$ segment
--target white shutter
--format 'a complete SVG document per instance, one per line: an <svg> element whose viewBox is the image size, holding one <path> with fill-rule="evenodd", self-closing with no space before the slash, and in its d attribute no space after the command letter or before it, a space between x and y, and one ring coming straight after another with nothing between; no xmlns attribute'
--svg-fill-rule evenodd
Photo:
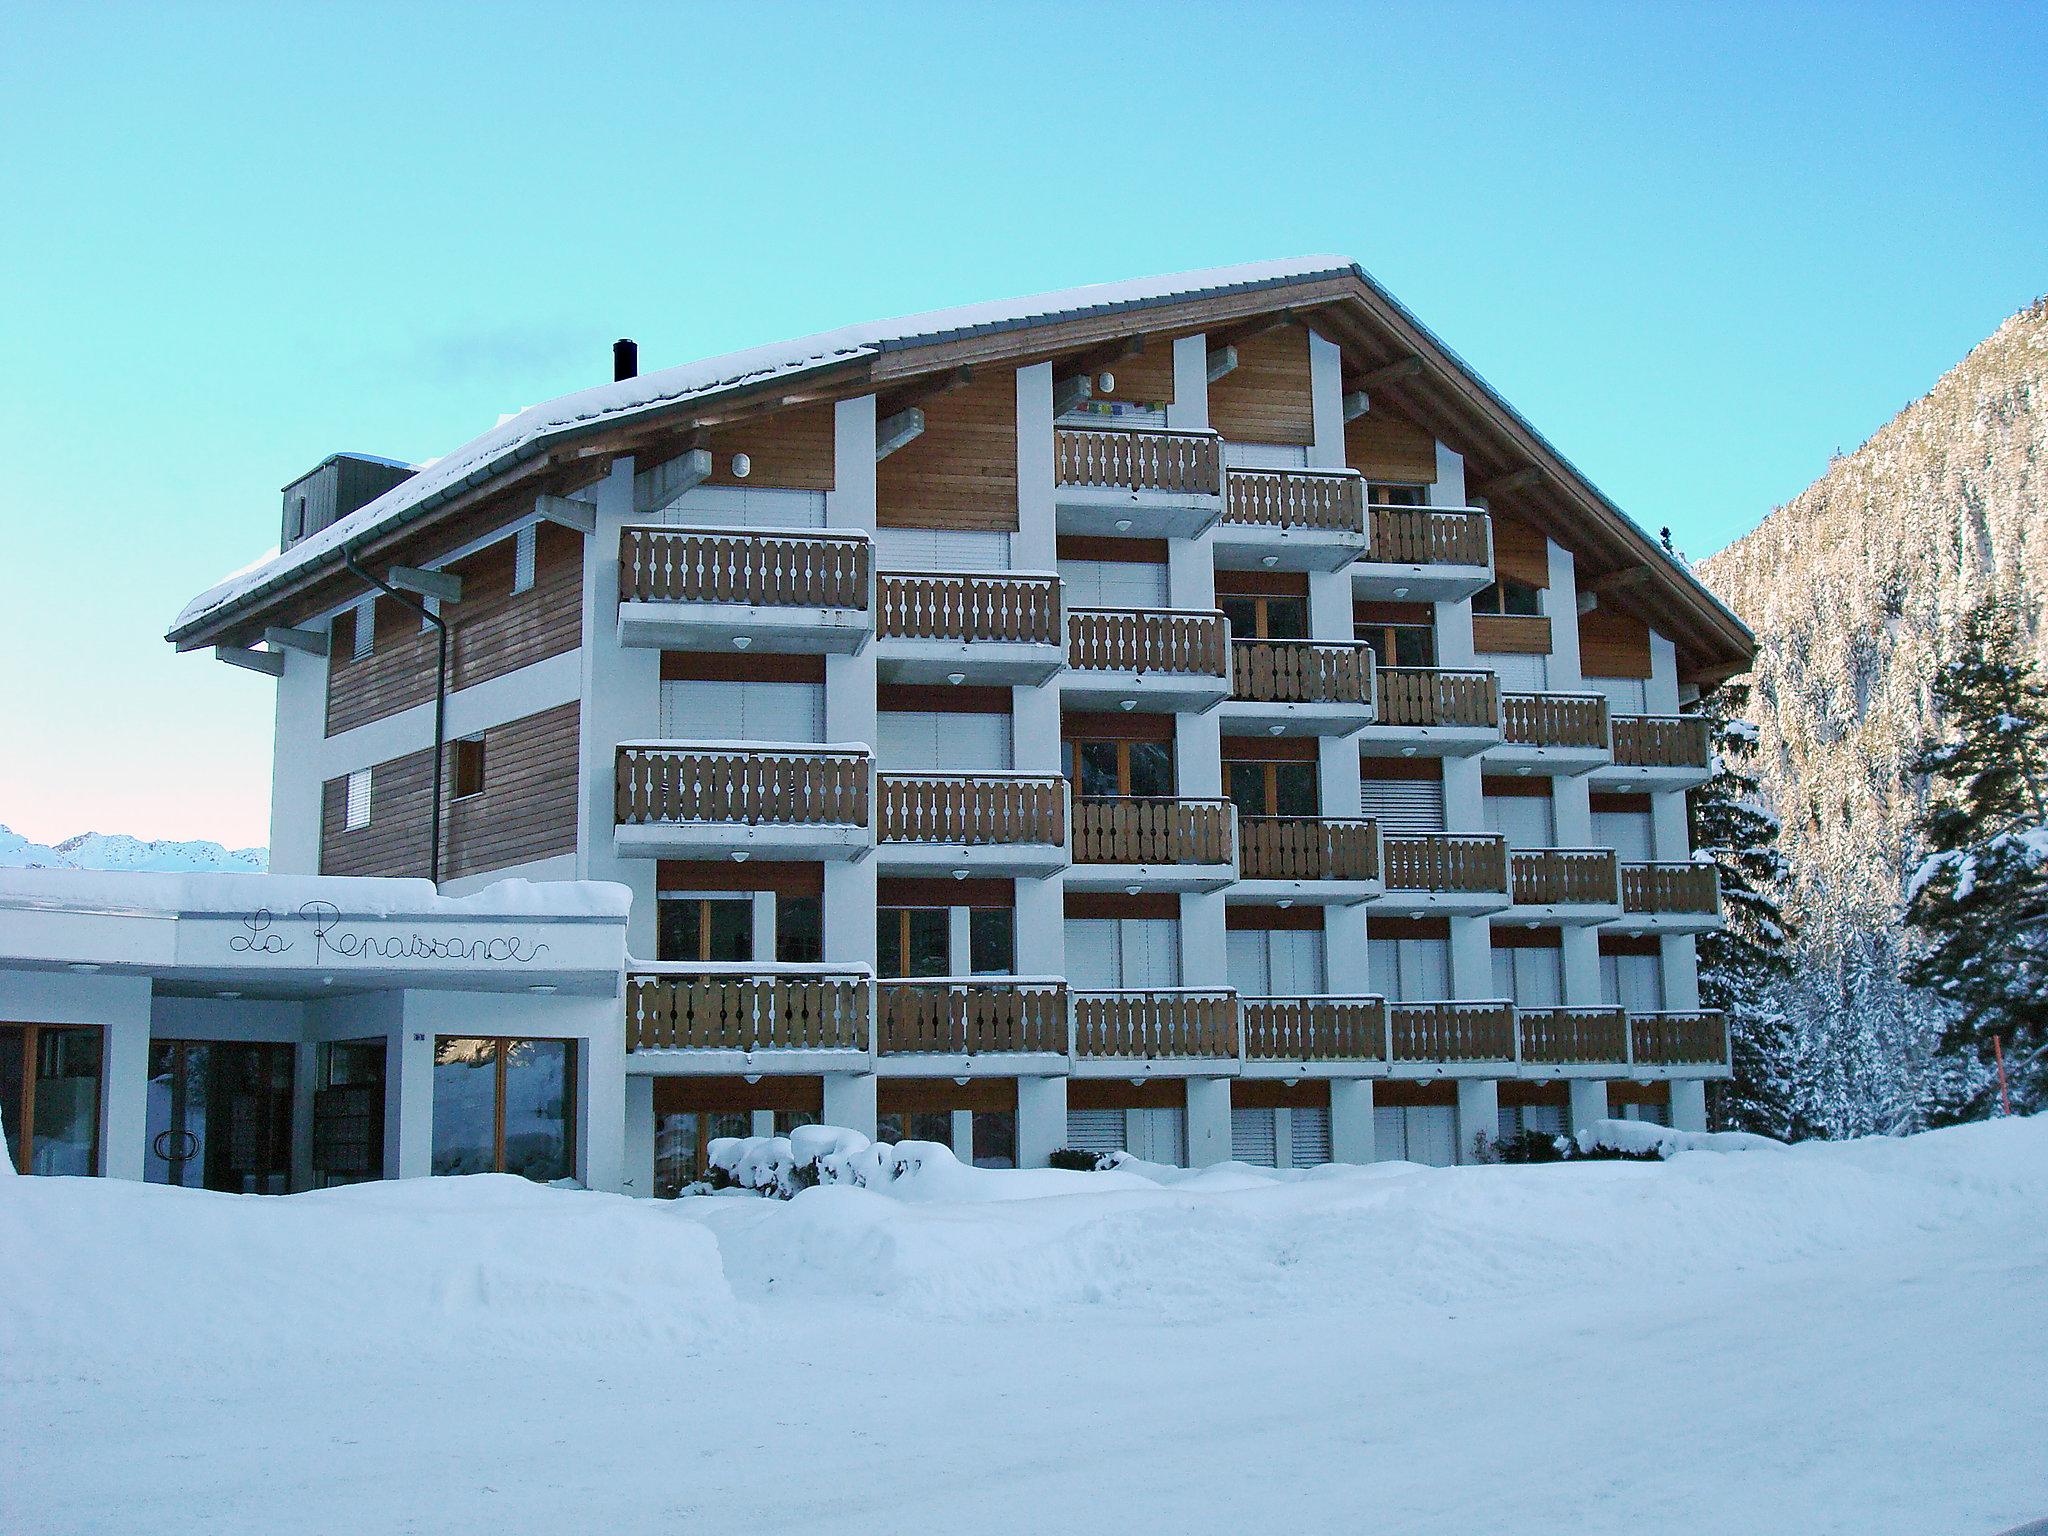
<svg viewBox="0 0 2048 1536"><path fill-rule="evenodd" d="M1474 665L1496 672L1500 689L1504 692L1543 692L1547 686L1547 671L1546 658L1540 655L1509 653L1478 654Z"/></svg>
<svg viewBox="0 0 2048 1536"><path fill-rule="evenodd" d="M1125 1141L1125 1112L1114 1109L1070 1109L1067 1114L1066 1146L1083 1151L1108 1152L1123 1150Z"/></svg>
<svg viewBox="0 0 2048 1536"><path fill-rule="evenodd" d="M902 771L927 771L938 767L938 750L935 722L941 717L929 712L881 711L878 715L877 765L879 769Z"/></svg>
<svg viewBox="0 0 2048 1536"><path fill-rule="evenodd" d="M1398 942L1394 940L1368 938L1367 950L1369 985L1374 993L1383 997L1390 1003L1402 1002L1405 997L1400 970Z"/></svg>
<svg viewBox="0 0 2048 1536"><path fill-rule="evenodd" d="M1270 1108L1233 1108L1231 1124L1231 1157L1237 1161L1261 1167L1277 1167L1276 1113Z"/></svg>
<svg viewBox="0 0 2048 1536"><path fill-rule="evenodd" d="M1600 986L1600 999L1607 1006L1621 1006L1619 970L1619 956L1603 954L1599 956Z"/></svg>
<svg viewBox="0 0 2048 1536"><path fill-rule="evenodd" d="M1167 606L1169 589L1167 566L1152 562L1119 562L1084 560L1064 560L1057 562L1068 607L1154 608Z"/></svg>
<svg viewBox="0 0 2048 1536"><path fill-rule="evenodd" d="M346 784L346 829L352 831L366 828L370 824L373 770L363 769L348 774Z"/></svg>
<svg viewBox="0 0 2048 1536"><path fill-rule="evenodd" d="M659 515L660 520L677 525L728 528L820 528L825 526L825 493L775 488L705 485L687 492L676 506Z"/></svg>
<svg viewBox="0 0 2048 1536"><path fill-rule="evenodd" d="M1011 561L1011 537L1007 532L982 530L918 529L884 528L875 534L878 569L897 571L983 572L1008 569Z"/></svg>
<svg viewBox="0 0 2048 1536"><path fill-rule="evenodd" d="M1486 795L1482 801L1484 822L1488 832L1504 836L1511 850L1555 847L1553 804L1549 797Z"/></svg>
<svg viewBox="0 0 2048 1536"><path fill-rule="evenodd" d="M1399 941L1403 999L1419 1001L1435 1001L1449 998L1449 941L1445 939L1407 939Z"/></svg>
<svg viewBox="0 0 2048 1536"><path fill-rule="evenodd" d="M1313 930L1275 930L1268 933L1270 995L1294 997L1320 996L1326 991L1323 943L1324 934Z"/></svg>
<svg viewBox="0 0 2048 1536"><path fill-rule="evenodd" d="M1306 467L1306 448L1299 445L1287 445L1225 442L1224 447L1225 464L1232 467L1275 469L1297 469Z"/></svg>
<svg viewBox="0 0 2048 1536"><path fill-rule="evenodd" d="M897 711L882 711L878 716L880 766L893 771L966 772L1009 769L1012 765L1011 719L1008 715Z"/></svg>
<svg viewBox="0 0 2048 1536"><path fill-rule="evenodd" d="M1617 961L1617 1003L1628 1012L1657 1012L1663 1009L1662 967L1658 956L1644 954L1607 957Z"/></svg>
<svg viewBox="0 0 2048 1536"><path fill-rule="evenodd" d="M1185 1111L1180 1108L1148 1108L1129 1111L1127 1124L1129 1149L1133 1155L1147 1161L1179 1167L1185 1165Z"/></svg>
<svg viewBox="0 0 2048 1536"><path fill-rule="evenodd" d="M1263 997L1277 995L1272 991L1266 935L1263 931L1232 929L1226 935L1227 980L1243 997Z"/></svg>
<svg viewBox="0 0 2048 1536"><path fill-rule="evenodd" d="M1432 1166L1451 1166L1457 1162L1457 1140L1455 1114L1453 1106L1426 1105L1406 1107L1408 1154L1410 1160Z"/></svg>
<svg viewBox="0 0 2048 1536"><path fill-rule="evenodd" d="M1592 814L1593 845L1613 848L1622 863L1652 862L1653 856L1652 818L1648 812L1619 812L1597 811Z"/></svg>
<svg viewBox="0 0 2048 1536"><path fill-rule="evenodd" d="M1514 956L1514 985L1512 991L1502 995L1511 997L1520 1006L1535 1008L1555 1007L1561 1005L1562 983L1561 949L1543 948L1518 948L1508 952Z"/></svg>
<svg viewBox="0 0 2048 1536"><path fill-rule="evenodd" d="M1491 983L1493 995L1498 998L1515 998L1514 951L1501 947L1494 947L1491 951Z"/></svg>
<svg viewBox="0 0 2048 1536"><path fill-rule="evenodd" d="M1179 922L1175 919L1128 919L1118 919L1122 972L1121 986L1132 989L1177 987L1180 983Z"/></svg>
<svg viewBox="0 0 2048 1536"><path fill-rule="evenodd" d="M1610 712L1614 714L1642 714L1647 712L1647 680L1639 678L1609 678L1587 677L1585 683L1587 687L1603 693L1609 702Z"/></svg>
<svg viewBox="0 0 2048 1536"><path fill-rule="evenodd" d="M1380 821L1383 833L1421 835L1446 831L1442 783L1440 779L1425 780L1364 780L1361 784L1361 815Z"/></svg>
<svg viewBox="0 0 2048 1536"><path fill-rule="evenodd" d="M1374 1155L1376 1161L1407 1160L1405 1110L1400 1107L1374 1106Z"/></svg>
<svg viewBox="0 0 2048 1536"><path fill-rule="evenodd" d="M537 526L530 524L519 530L515 536L515 564L512 591L515 595L530 590L535 583L536 567Z"/></svg>
<svg viewBox="0 0 2048 1536"><path fill-rule="evenodd" d="M1330 1111L1327 1107L1295 1107L1291 1113L1291 1137L1292 1167L1305 1168L1328 1163L1332 1160Z"/></svg>
<svg viewBox="0 0 2048 1536"><path fill-rule="evenodd" d="M671 680L662 682L660 717L663 738L677 740L734 740L772 742L822 742L824 734L824 687L818 684L689 680Z"/></svg>
<svg viewBox="0 0 2048 1536"><path fill-rule="evenodd" d="M823 742L825 717L825 690L822 684L749 682L742 685L745 691L744 708L746 720L745 739L781 742Z"/></svg>
<svg viewBox="0 0 2048 1536"><path fill-rule="evenodd" d="M1119 984L1117 925L1114 919L1088 918L1069 918L1064 925L1065 962L1070 987L1083 990L1115 989Z"/></svg>

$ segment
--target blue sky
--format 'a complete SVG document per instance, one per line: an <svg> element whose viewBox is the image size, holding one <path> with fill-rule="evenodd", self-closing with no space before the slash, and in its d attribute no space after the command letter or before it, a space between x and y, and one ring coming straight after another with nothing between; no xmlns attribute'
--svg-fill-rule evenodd
<svg viewBox="0 0 2048 1536"><path fill-rule="evenodd" d="M0 822L45 840L85 829L265 840L271 685L160 642L183 600L275 542L279 485L337 448L419 459L444 453L507 411L607 378L612 337L637 336L647 368L851 321L1067 285L1272 256L1336 250L1362 261L1639 520L1699 556L1743 531L1926 388L2004 317L2048 288L2048 27L2038 6L916 6L31 6L0 0L0 464L0 646Z"/></svg>

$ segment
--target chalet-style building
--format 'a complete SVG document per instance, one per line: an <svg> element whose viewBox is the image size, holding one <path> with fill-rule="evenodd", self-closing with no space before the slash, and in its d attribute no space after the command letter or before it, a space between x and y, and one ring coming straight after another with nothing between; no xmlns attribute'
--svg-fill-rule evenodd
<svg viewBox="0 0 2048 1536"><path fill-rule="evenodd" d="M1465 1161L1482 1137L1624 1113L1703 1125L1705 1080L1728 1072L1724 1021L1699 1009L1694 936L1719 924L1716 874L1689 847L1685 792L1710 772L1706 725L1680 712L1699 687L1748 667L1753 641L1741 624L1399 304L1349 261L1315 257L1088 288L871 324L642 375L622 342L613 381L526 411L421 470L341 454L286 490L280 555L195 599L167 636L276 678L272 869L287 874L438 876L454 895L505 877L618 881L632 890L622 1034L628 1187L673 1188L696 1171L707 1137L813 1120L941 1141L978 1162L1040 1164L1056 1147L1121 1147L1163 1162ZM443 747L436 795L437 676L446 635Z"/></svg>

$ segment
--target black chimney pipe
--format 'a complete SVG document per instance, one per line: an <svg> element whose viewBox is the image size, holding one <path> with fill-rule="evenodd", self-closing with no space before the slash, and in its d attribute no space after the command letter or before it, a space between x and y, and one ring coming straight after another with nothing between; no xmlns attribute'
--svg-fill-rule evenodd
<svg viewBox="0 0 2048 1536"><path fill-rule="evenodd" d="M638 354L637 343L630 339L622 338L615 341L613 349L615 382L627 380L636 377L638 372Z"/></svg>

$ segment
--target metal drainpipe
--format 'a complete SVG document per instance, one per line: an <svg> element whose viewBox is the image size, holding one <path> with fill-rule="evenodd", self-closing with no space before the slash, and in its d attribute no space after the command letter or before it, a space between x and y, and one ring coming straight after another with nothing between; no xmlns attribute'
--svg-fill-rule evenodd
<svg viewBox="0 0 2048 1536"><path fill-rule="evenodd" d="M441 876L441 838L443 783L445 767L445 716L449 628L442 616L423 601L377 577L360 565L353 550L345 546L342 550L344 565L356 576L419 614L435 628L437 633L437 664L436 668L433 779L430 831L430 882L438 888Z"/></svg>

